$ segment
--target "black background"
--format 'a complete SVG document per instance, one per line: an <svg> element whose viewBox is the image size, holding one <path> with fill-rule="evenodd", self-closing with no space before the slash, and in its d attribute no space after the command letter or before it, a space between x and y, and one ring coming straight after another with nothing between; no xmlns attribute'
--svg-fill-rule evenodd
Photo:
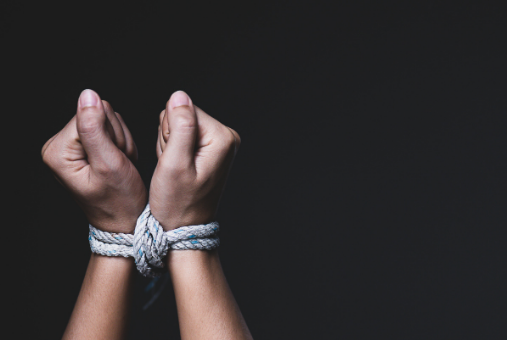
<svg viewBox="0 0 507 340"><path fill-rule="evenodd" d="M506 129L507 13L500 3L427 1L423 3L290 1L167 2L107 5L88 2L47 3L1 2L3 82L4 169L13 171L4 177L5 186L13 189L4 215L16 219L4 226L3 279L10 284L3 294L16 300L9 307L19 339L32 335L49 340L61 337L75 302L89 257L86 218L41 162L40 150L45 141L63 127L74 114L79 93L86 88L94 89L120 112L134 135L140 154L138 168L147 185L156 164L155 145L159 113L174 90L185 90L199 107L240 133L242 141L220 208L222 266L255 339L503 339L507 337ZM133 339L167 339L179 337L173 296L170 286L146 313L139 309L146 281L137 276L131 335Z"/></svg>

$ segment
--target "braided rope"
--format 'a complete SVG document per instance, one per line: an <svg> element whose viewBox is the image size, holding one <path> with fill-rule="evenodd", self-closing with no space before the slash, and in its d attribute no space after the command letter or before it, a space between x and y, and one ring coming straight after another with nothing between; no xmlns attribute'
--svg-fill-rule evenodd
<svg viewBox="0 0 507 340"><path fill-rule="evenodd" d="M134 257L137 268L144 276L153 277L160 275L164 266L163 259L167 254L168 250L209 250L217 248L220 242L217 236L219 228L218 222L214 222L207 224L187 226L168 231L164 231L157 220L152 216L149 203L138 219L135 228L134 234L114 233L103 232L89 224L89 241L92 252L102 255L111 256L115 256Z"/></svg>

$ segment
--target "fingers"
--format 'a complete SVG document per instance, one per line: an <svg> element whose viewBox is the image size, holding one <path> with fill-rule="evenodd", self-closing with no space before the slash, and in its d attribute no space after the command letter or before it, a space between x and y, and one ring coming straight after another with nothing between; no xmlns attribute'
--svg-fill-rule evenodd
<svg viewBox="0 0 507 340"><path fill-rule="evenodd" d="M158 130L158 134L159 138L157 138L156 149L157 158L160 158L161 154L162 156L163 149L160 142L161 131L159 126Z"/></svg>
<svg viewBox="0 0 507 340"><path fill-rule="evenodd" d="M46 142L41 151L43 162L56 173L59 173L61 169L67 167L62 167L62 164L69 161L76 165L76 161L83 161L79 164L84 166L88 164L86 160L86 155L83 150L82 145L79 140L78 134L76 130L76 117L74 116L61 131L56 134Z"/></svg>
<svg viewBox="0 0 507 340"><path fill-rule="evenodd" d="M125 153L129 159L133 161L137 161L138 155L137 148L134 141L132 136L126 124L120 114L114 111L111 105L107 101L103 100L102 101L108 120L110 121L114 131L114 136L113 141L119 149Z"/></svg>
<svg viewBox="0 0 507 340"><path fill-rule="evenodd" d="M239 134L234 130L224 125L206 113L198 107L194 105L199 125L199 134L198 147L201 148L205 147L214 150L214 152L225 157L228 153L233 152L234 156L239 148L241 141ZM221 161L221 156L215 159Z"/></svg>
<svg viewBox="0 0 507 340"><path fill-rule="evenodd" d="M115 112L115 115L120 123L125 137L125 147L124 152L130 160L134 162L137 161L138 157L138 150L130 131L129 130L126 124L123 119L119 113Z"/></svg>
<svg viewBox="0 0 507 340"><path fill-rule="evenodd" d="M160 113L159 120L158 139L157 144L160 148L162 152L165 148L169 136L169 132L168 119L166 114L166 110L164 110Z"/></svg>
<svg viewBox="0 0 507 340"><path fill-rule="evenodd" d="M197 136L197 116L192 102L188 95L182 91L178 91L172 95L166 106L166 116L162 119L167 119L167 124L168 134L167 143L161 157L164 163L168 164L171 168L175 168L183 170L193 169L195 148ZM163 122L161 129L162 137L164 137L165 129Z"/></svg>
<svg viewBox="0 0 507 340"><path fill-rule="evenodd" d="M117 168L122 164L121 152L116 146L113 141L114 129L108 119L102 103L98 95L93 90L84 90L81 94L78 103L78 108L76 116L76 123L78 135L82 145L87 155L87 159L93 169L102 170L109 170Z"/></svg>
<svg viewBox="0 0 507 340"><path fill-rule="evenodd" d="M41 155L44 160L45 154L46 152L51 143L53 142L58 135L60 133L57 133L46 142L43 146L41 151Z"/></svg>
<svg viewBox="0 0 507 340"><path fill-rule="evenodd" d="M108 119L111 124L113 131L111 135L113 141L119 149L125 152L126 144L125 134L124 133L123 128L118 118L111 105L106 101L102 100L103 107Z"/></svg>

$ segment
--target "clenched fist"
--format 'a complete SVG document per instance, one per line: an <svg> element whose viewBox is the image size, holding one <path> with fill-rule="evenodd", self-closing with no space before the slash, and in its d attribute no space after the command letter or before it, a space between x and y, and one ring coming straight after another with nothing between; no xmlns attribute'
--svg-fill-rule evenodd
<svg viewBox="0 0 507 340"><path fill-rule="evenodd" d="M110 232L133 233L137 219L146 204L147 196L146 189L138 172L132 162L137 159L137 150L131 135L121 116L113 110L109 103L102 101L94 91L86 90L81 93L78 103L77 113L64 128L47 142L42 149L42 158L53 172L58 180L70 191L87 216L89 223L99 229Z"/></svg>
<svg viewBox="0 0 507 340"><path fill-rule="evenodd" d="M240 143L240 137L235 131L219 122L194 105L186 92L178 91L172 95L160 117L159 134L157 144L158 163L151 182L150 195L149 200L152 213L166 231L182 226L208 223L214 220L220 198L234 157Z"/></svg>

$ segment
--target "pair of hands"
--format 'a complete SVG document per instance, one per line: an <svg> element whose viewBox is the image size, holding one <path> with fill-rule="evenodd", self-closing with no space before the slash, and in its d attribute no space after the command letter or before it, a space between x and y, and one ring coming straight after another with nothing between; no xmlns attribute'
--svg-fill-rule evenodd
<svg viewBox="0 0 507 340"><path fill-rule="evenodd" d="M156 149L158 161L151 183L149 195L134 164L137 159L137 149L131 134L120 114L116 113L108 102L102 100L94 91L86 90L81 93L76 114L62 130L46 142L42 149L42 158L62 185L68 189L85 213L90 224L101 230L111 232L133 233L136 221L149 199L152 214L167 231L181 226L207 223L213 221L232 161L240 143L239 135L198 108L185 92L178 91L171 96L160 116Z"/></svg>

